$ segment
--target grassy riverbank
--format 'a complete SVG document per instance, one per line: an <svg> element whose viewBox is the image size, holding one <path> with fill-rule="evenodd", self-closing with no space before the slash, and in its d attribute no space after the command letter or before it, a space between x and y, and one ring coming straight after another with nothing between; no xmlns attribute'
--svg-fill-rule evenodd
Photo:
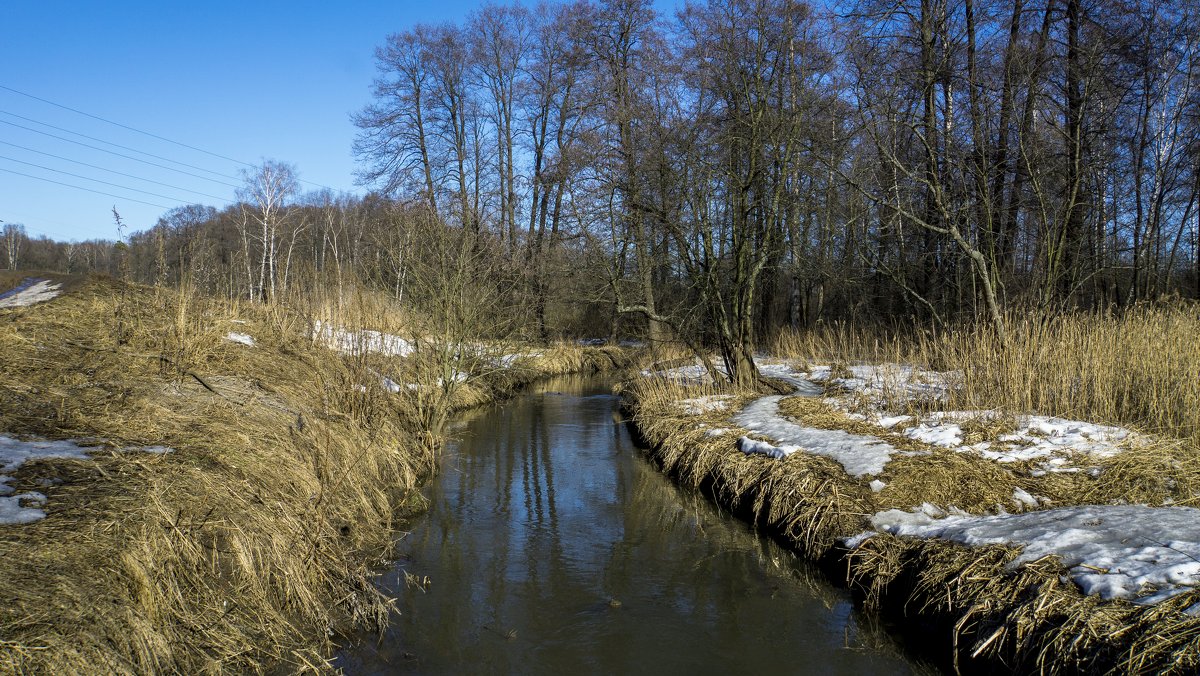
<svg viewBox="0 0 1200 676"><path fill-rule="evenodd" d="M1187 308L1137 311L1121 319L1074 317L1018 324L1013 342L1000 351L984 330L890 341L841 329L782 339L775 346L783 356L767 369L803 385L800 396L771 397L716 388L695 369L668 370L636 379L625 390L628 409L663 471L774 534L847 581L868 606L949 628L934 656L965 669L1063 673L1193 673L1200 668L1200 597L1188 572L1196 566L1190 532L1174 532L1169 525L1200 498L1200 455L1193 408L1200 362L1194 339L1200 323ZM1102 565L1080 554L1081 543L1110 554L1126 546L1135 552ZM985 544L979 532L1011 523L1019 535ZM1100 537L1109 520L1123 528L1115 544ZM905 366L869 366L857 359Z"/></svg>
<svg viewBox="0 0 1200 676"><path fill-rule="evenodd" d="M9 462L40 440L60 440L59 455L9 469L9 523L0 527L0 671L50 673L256 672L274 668L323 670L337 632L385 623L391 605L372 585L372 566L388 556L399 518L422 508L415 488L434 468L439 439L422 425L418 409L429 361L332 344L312 330L314 317L347 323L367 310L333 312L313 306L237 304L103 280L54 279L70 288L50 301L0 310L0 443ZM491 401L542 375L625 364L622 351L564 345L543 349L465 374L448 392L451 408ZM376 331L405 319L379 316Z"/></svg>

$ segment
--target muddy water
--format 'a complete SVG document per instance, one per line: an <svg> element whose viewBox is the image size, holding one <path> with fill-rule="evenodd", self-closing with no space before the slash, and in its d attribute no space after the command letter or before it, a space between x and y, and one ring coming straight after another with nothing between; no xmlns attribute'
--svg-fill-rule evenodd
<svg viewBox="0 0 1200 676"><path fill-rule="evenodd" d="M338 657L337 665L351 674L415 673L668 674L734 673L891 674L931 673L905 657L888 635L857 614L844 591L831 587L808 565L695 494L677 489L640 456L617 412L618 401L605 380L576 378L552 380L503 406L480 410L467 419L447 453L442 473L427 490L432 508L397 545L398 562L380 583L399 599L391 626L383 638L365 637Z"/></svg>

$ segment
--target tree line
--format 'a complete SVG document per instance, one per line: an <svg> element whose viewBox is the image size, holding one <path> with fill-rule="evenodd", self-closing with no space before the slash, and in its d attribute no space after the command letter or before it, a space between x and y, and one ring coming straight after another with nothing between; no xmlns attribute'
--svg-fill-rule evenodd
<svg viewBox="0 0 1200 676"><path fill-rule="evenodd" d="M750 353L772 331L838 319L905 321L934 326L965 320L986 322L1003 336L1009 310L1114 309L1170 295L1200 296L1200 105L1196 0L1154 4L1145 0L857 0L819 5L790 0L707 0L662 17L645 0L583 0L579 2L483 6L461 23L410 26L379 46L372 103L354 118L365 197L298 193L292 167L270 161L247 175L239 203L222 210L193 206L175 210L128 242L133 267L143 279L170 282L184 273L213 292L266 300L299 285L354 279L374 284L403 300L418 263L448 241L470 249L477 279L516 313L529 336L630 333L717 348L734 380L756 379Z"/></svg>

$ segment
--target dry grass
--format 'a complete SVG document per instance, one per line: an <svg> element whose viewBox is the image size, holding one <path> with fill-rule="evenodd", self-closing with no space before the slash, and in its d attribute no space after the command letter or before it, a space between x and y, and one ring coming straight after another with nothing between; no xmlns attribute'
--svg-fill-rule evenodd
<svg viewBox="0 0 1200 676"><path fill-rule="evenodd" d="M243 307L94 280L51 302L0 315L0 429L10 433L58 438L98 438L114 447L164 444L176 449L173 454L100 453L94 462L45 461L23 468L13 485L31 489L40 478L55 477L63 484L40 489L49 496L47 518L33 524L0 528L0 579L8 602L0 612L0 668L47 673L257 671L274 662L292 669L323 668L332 632L351 626L376 625L386 620L389 604L372 586L368 562L384 556L410 488L433 467L431 450L414 443L394 402L357 389L355 367L310 346L288 326L302 321L277 308ZM252 349L223 339L230 329L251 333L260 345Z"/></svg>
<svg viewBox="0 0 1200 676"><path fill-rule="evenodd" d="M715 500L766 525L807 556L838 559L868 604L891 612L936 619L952 628L954 662L959 668L1052 673L1197 673L1200 669L1200 620L1182 612L1200 600L1200 592L1190 592L1150 607L1083 596L1053 557L1010 569L1018 549L998 546L971 548L940 541L877 535L852 552L837 545L837 538L867 530L866 515L893 508L909 510L925 502L980 513L1025 509L1013 499L1018 489L1043 498L1048 506L1123 503L1196 505L1200 500L1200 340L1200 320L1194 307L1139 308L1120 317L1068 316L1039 320L1010 316L1011 342L1002 348L987 329L964 329L939 335L889 336L834 325L813 333L777 337L771 355L832 365L845 376L845 364L857 361L909 364L962 373L962 388L936 407L945 410L994 410L992 415L959 421L966 445L993 440L1016 429L1020 414L1039 413L1125 426L1155 435L1151 442L1131 444L1111 458L1075 457L1076 465L1093 471L1043 473L1038 461L998 463L970 453L932 446L850 416L817 399L793 396L780 401L780 412L806 426L880 437L905 453L895 455L879 478L887 485L873 493L830 460L798 453L780 461L742 455L734 446L735 433L712 439L706 429L731 426L725 411L689 417L670 402L712 392L656 380L643 380L627 386L628 405L662 467L684 484L708 489ZM922 413L931 403L914 405L898 392L889 404L895 412ZM761 506L773 506L772 518L763 519ZM744 402L752 394L734 393Z"/></svg>
<svg viewBox="0 0 1200 676"><path fill-rule="evenodd" d="M1185 593L1151 607L1084 596L1061 573L1061 563L1052 556L1014 568L1009 567L1019 551L1003 546L969 547L938 541L877 535L846 555L851 584L863 590L871 605L942 618L954 626L953 660L957 668L969 671L975 666L1002 664L1005 671L1019 673L1137 674L1194 674L1200 667L1200 619L1182 612L1200 600L1200 592Z"/></svg>
<svg viewBox="0 0 1200 676"><path fill-rule="evenodd" d="M960 327L940 333L888 334L836 324L805 333L784 332L774 338L768 350L773 355L807 360L889 362L922 365L937 370L962 372L963 385L946 404L959 409L997 409L1013 413L1038 413L1133 427L1146 432L1182 439L1200 448L1200 333L1200 308L1189 302L1171 306L1140 306L1117 316L1090 314L1068 314L1042 317L1014 312L1007 317L1009 341L1002 345L988 327Z"/></svg>
<svg viewBox="0 0 1200 676"><path fill-rule="evenodd" d="M422 507L419 493L410 490L435 469L438 438L422 428L407 399L386 392L373 371L406 368L403 361L377 355L343 356L313 343L310 322L313 315L346 326L398 331L406 318L369 294L337 305L309 299L298 309L224 302L93 279L51 302L0 314L0 433L55 438L101 438L109 448L163 444L176 450L167 456L100 451L92 461L51 460L26 464L12 486L48 494L47 518L25 526L0 526L0 672L79 673L325 671L333 640L342 630L382 625L391 603L372 586L372 568L389 554L399 520ZM462 389L455 407L485 402L541 375L628 362L620 350L560 346L516 375L500 371ZM248 333L258 342L254 349L224 339L228 331ZM42 479L62 480L46 488Z"/></svg>

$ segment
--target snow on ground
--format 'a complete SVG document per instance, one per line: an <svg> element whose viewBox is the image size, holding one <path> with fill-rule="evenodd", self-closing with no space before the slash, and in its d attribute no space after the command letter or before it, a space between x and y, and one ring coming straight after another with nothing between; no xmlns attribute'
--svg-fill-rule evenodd
<svg viewBox="0 0 1200 676"><path fill-rule="evenodd" d="M792 362L758 357L755 361L763 375L778 378L795 387L798 395L815 397L854 420L862 420L922 442L970 453L998 462L1042 461L1032 473L1075 472L1085 468L1079 462L1089 457L1110 457L1145 439L1127 429L1048 416L1028 415L1016 417L1016 428L993 439L965 445L964 425L973 422L990 423L1000 414L994 411L965 411L937 412L916 418L887 410L888 406L916 400L943 400L962 378L958 372L937 372L900 364L852 365L837 378L832 366L795 367ZM738 444L743 451L783 457L799 449L832 457L867 474L878 472L864 469L871 466L881 469L894 449L879 438L850 435L856 441L850 442L827 430L815 430L794 424L777 415L777 396L757 400L739 415L750 415L755 424L738 423L776 441L769 444L747 440ZM688 384L712 382L702 365L697 363L657 372L643 371L643 375L664 377ZM697 414L711 410L682 403L688 413ZM789 438L774 436L767 428L788 429ZM799 430L805 430L804 437L813 447L797 442ZM836 385L827 397L822 385ZM773 410L774 420L767 420L763 412Z"/></svg>
<svg viewBox="0 0 1200 676"><path fill-rule="evenodd" d="M516 353L504 354L498 357L494 360L497 366L504 368L510 368L518 361L539 358L545 355L539 351L529 351Z"/></svg>
<svg viewBox="0 0 1200 676"><path fill-rule="evenodd" d="M938 372L900 364L851 365L844 370L849 372L849 377L835 373L831 366L811 366L805 376L813 382L824 384L868 400L877 405L887 402L898 403L914 400L941 400L961 379L961 374L956 372Z"/></svg>
<svg viewBox="0 0 1200 676"><path fill-rule="evenodd" d="M84 446L80 440L21 440L0 434L0 524L25 524L45 518L45 512L39 508L45 504L47 496L36 492L16 493L7 483L13 479L12 474L27 461L54 458L89 460L88 452L102 448L95 445ZM120 450L156 453L167 453L173 450L164 446L127 447Z"/></svg>
<svg viewBox="0 0 1200 676"><path fill-rule="evenodd" d="M61 285L48 280L28 278L24 280L14 288L0 293L0 309L8 308L23 307L50 300L61 294Z"/></svg>
<svg viewBox="0 0 1200 676"><path fill-rule="evenodd" d="M659 377L684 384L711 384L712 380L703 366L700 363L656 371L645 369L640 373L645 377Z"/></svg>
<svg viewBox="0 0 1200 676"><path fill-rule="evenodd" d="M1073 507L993 516L941 515L936 508L912 511L890 510L876 514L870 521L877 530L898 535L941 539L973 546L1009 544L1024 548L1012 565L1034 561L1048 555L1059 555L1072 580L1087 594L1096 594L1107 599L1119 598L1150 605L1200 586L1200 509L1181 507L1152 507L1131 505ZM846 541L853 548L876 534L868 531ZM1189 609L1189 613L1200 614L1200 604Z"/></svg>
<svg viewBox="0 0 1200 676"><path fill-rule="evenodd" d="M353 331L337 328L318 320L314 322L313 335L327 346L345 354L360 354L366 352L374 352L403 357L410 355L415 349L412 343L398 336L371 330Z"/></svg>
<svg viewBox="0 0 1200 676"><path fill-rule="evenodd" d="M710 412L717 411L723 411L727 409L733 398L731 395L710 395L701 397L676 401L676 404L680 406L686 415L699 415Z"/></svg>
<svg viewBox="0 0 1200 676"><path fill-rule="evenodd" d="M821 388L810 381L805 372L795 367L790 361L773 359L764 357L755 357L755 363L762 375L780 379L797 388L798 392L810 396L816 396L822 392ZM640 373L646 377L659 377L685 384L712 384L712 379L702 364L697 359L695 363L664 370L654 371L646 369ZM719 372L726 373L723 363L715 362L714 365Z"/></svg>
<svg viewBox="0 0 1200 676"><path fill-rule="evenodd" d="M1031 415L1018 416L1015 429L994 439L968 445L964 445L962 423L971 419L987 421L999 414L991 411L969 411L936 413L922 419L917 425L907 428L902 432L906 437L964 452L971 452L994 461L1004 463L1035 460L1043 460L1040 472L1078 471L1075 456L1085 454L1101 458L1112 457L1131 445L1145 442L1145 438L1128 429L1054 417Z"/></svg>
<svg viewBox="0 0 1200 676"><path fill-rule="evenodd" d="M254 347L256 343L253 337L246 333L234 332L230 332L225 335L226 340L241 344L250 347Z"/></svg>
<svg viewBox="0 0 1200 676"><path fill-rule="evenodd" d="M772 443L756 441L744 436L738 440L738 448L747 454L762 453L779 459L794 452L801 451L832 458L840 463L850 475L857 477L881 473L893 454L904 453L876 437L851 434L841 430L827 430L805 427L792 422L780 415L778 408L782 396L774 395L758 399L732 417L732 421L753 433L769 437Z"/></svg>

